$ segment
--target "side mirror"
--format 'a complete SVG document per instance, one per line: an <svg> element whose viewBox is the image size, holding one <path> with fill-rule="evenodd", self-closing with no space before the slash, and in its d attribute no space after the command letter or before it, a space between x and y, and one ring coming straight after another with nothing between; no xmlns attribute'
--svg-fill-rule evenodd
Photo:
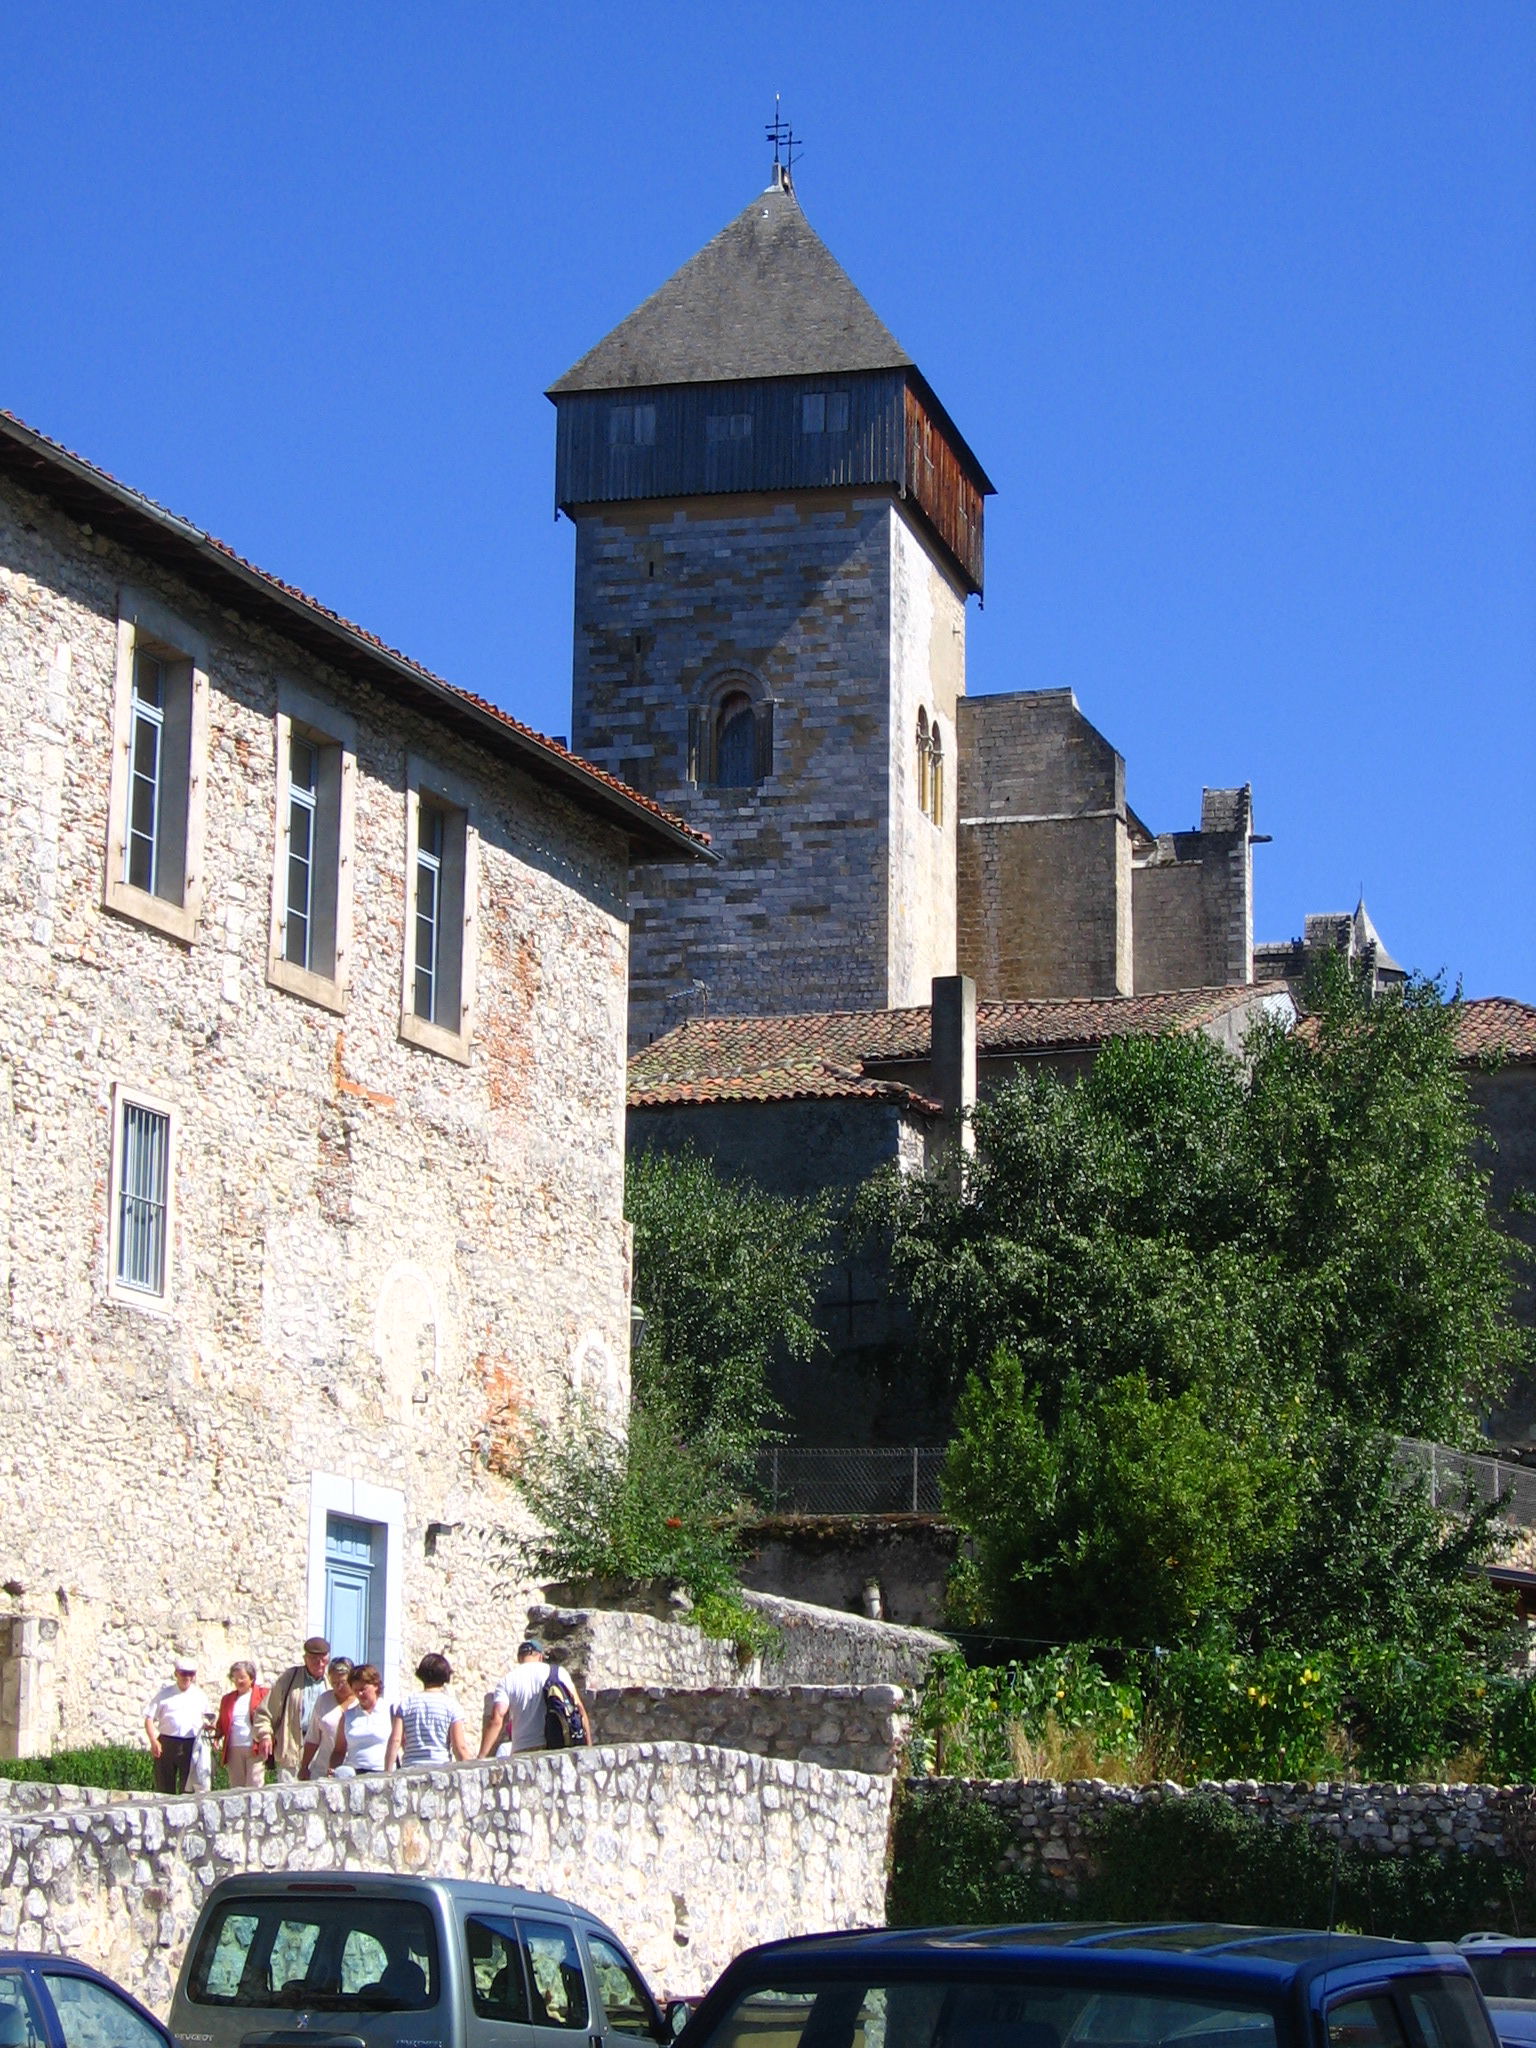
<svg viewBox="0 0 1536 2048"><path fill-rule="evenodd" d="M668 2038L675 2041L687 2026L692 2016L692 2007L687 2000L673 2000L667 2004L664 2015Z"/></svg>

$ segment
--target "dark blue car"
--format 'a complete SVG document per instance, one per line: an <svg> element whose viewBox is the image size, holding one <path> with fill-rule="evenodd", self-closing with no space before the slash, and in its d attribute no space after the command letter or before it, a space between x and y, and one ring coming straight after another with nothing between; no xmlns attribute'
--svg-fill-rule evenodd
<svg viewBox="0 0 1536 2048"><path fill-rule="evenodd" d="M1213 1925L1057 1926L965 1928L817 1936L771 1944L747 1952L727 1969L680 2037L679 2048L1498 2048L1486 2006L1465 1960L1452 1948L1333 1934Z"/></svg>
<svg viewBox="0 0 1536 2048"><path fill-rule="evenodd" d="M87 1966L55 1956L0 1952L0 2048L176 2048L171 2034L151 2013L109 1978Z"/></svg>

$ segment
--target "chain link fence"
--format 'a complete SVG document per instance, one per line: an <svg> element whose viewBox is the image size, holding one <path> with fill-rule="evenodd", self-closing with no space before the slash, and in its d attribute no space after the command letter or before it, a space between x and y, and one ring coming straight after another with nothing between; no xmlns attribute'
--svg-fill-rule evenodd
<svg viewBox="0 0 1536 2048"><path fill-rule="evenodd" d="M1490 1503L1508 1494L1501 1513L1506 1520L1523 1527L1536 1528L1536 1469L1492 1456L1459 1452L1438 1444L1408 1439L1399 1439L1398 1456L1404 1462L1428 1471L1432 1500L1437 1505L1456 1506L1464 1500L1469 1482L1476 1498Z"/></svg>
<svg viewBox="0 0 1536 2048"><path fill-rule="evenodd" d="M940 1508L939 1475L944 1450L924 1447L820 1449L778 1447L760 1452L757 1463L758 1501L766 1511L835 1515L895 1513L936 1513Z"/></svg>
<svg viewBox="0 0 1536 2048"><path fill-rule="evenodd" d="M931 1514L940 1511L939 1476L944 1450L934 1447L812 1449L782 1446L760 1452L757 1462L757 1500L764 1510L832 1516L891 1513ZM1405 1464L1426 1470L1436 1505L1459 1505L1469 1481L1477 1497L1490 1502L1508 1494L1503 1510L1505 1518L1519 1526L1536 1528L1536 1470L1497 1457L1459 1452L1437 1444L1401 1438L1396 1454Z"/></svg>

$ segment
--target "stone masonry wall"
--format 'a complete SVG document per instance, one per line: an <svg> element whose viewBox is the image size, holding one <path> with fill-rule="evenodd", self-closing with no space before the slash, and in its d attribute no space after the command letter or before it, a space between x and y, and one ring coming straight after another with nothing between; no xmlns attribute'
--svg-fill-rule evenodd
<svg viewBox="0 0 1536 2048"><path fill-rule="evenodd" d="M919 1802L949 1784L1003 1816L1012 1838L1007 1864L1041 1873L1072 1895L1092 1868L1091 1829L1108 1811L1213 1794L1242 1811L1284 1823L1297 1822L1381 1856L1456 1850L1508 1857L1529 1840L1531 1799L1530 1788L1432 1784L1266 1784L1253 1781L1211 1782L1187 1788L1172 1783L1143 1787L1109 1785L1101 1781L980 1781L909 1779L903 1796Z"/></svg>
<svg viewBox="0 0 1536 2048"><path fill-rule="evenodd" d="M240 1793L0 1817L0 1946L67 1954L107 1970L154 2008L165 2011L199 1904L219 1877L245 1870L388 1870L434 1874L553 1891L593 1910L618 1930L659 1994L697 1994L747 1944L819 1929L883 1924L886 1838L892 1780L674 1743L655 1743L398 1774L386 1780L327 1781Z"/></svg>
<svg viewBox="0 0 1536 2048"><path fill-rule="evenodd" d="M429 1649L447 1648L468 1694L506 1665L527 1598L500 1538L521 1511L499 1468L527 1431L560 1427L575 1391L620 1414L627 1399L627 1264L621 1208L627 849L621 833L271 634L208 607L192 592L8 484L0 495L0 928L8 975L0 1048L0 1360L0 1576L18 1615L57 1620L57 1694L36 1745L138 1735L146 1695L167 1677L173 1649L190 1648L216 1691L233 1656L252 1656L266 1678L293 1660L324 1586L312 1539L316 1479L331 1502L388 1528L392 1682ZM210 733L201 921L190 946L102 909L119 588L143 588L210 641ZM275 706L279 677L353 714L358 728L350 990L341 1016L266 981L276 824ZM476 1031L467 1067L401 1040L408 749L475 790L481 851ZM171 1297L142 1309L109 1297L107 1241L114 1082L167 1102L177 1119Z"/></svg>
<svg viewBox="0 0 1536 2048"><path fill-rule="evenodd" d="M950 957L932 922L954 898L944 855L913 828L891 839L891 763L911 750L893 732L892 663L898 633L905 676L936 633L945 643L944 690L964 687L945 604L910 567L906 518L889 493L826 491L586 507L577 519L573 724L574 745L709 833L725 864L710 871L635 870L630 1039L640 1044L696 1013L747 1014L804 1009L859 1009L927 997L928 948ZM733 675L773 703L773 773L755 790L698 788L688 774L689 713L706 711ZM904 900L901 969L920 978L916 994L891 989L891 890Z"/></svg>
<svg viewBox="0 0 1536 2048"><path fill-rule="evenodd" d="M1130 862L1122 758L1082 715L1070 691L1000 693L969 699L960 708L959 968L974 978L982 1000L1130 993L1132 984Z"/></svg>
<svg viewBox="0 0 1536 2048"><path fill-rule="evenodd" d="M587 1700L595 1731L603 1742L680 1741L883 1776L894 1772L907 1729L903 1690L895 1686L766 1686L677 1690L654 1686L596 1691Z"/></svg>
<svg viewBox="0 0 1536 2048"><path fill-rule="evenodd" d="M899 1626L762 1592L748 1592L744 1599L780 1631L778 1647L743 1664L732 1644L707 1638L692 1624L628 1610L537 1605L529 1609L528 1625L585 1689L660 1687L674 1692L762 1685L781 1687L858 1687L920 1684L934 1656L952 1647L945 1637L924 1629Z"/></svg>

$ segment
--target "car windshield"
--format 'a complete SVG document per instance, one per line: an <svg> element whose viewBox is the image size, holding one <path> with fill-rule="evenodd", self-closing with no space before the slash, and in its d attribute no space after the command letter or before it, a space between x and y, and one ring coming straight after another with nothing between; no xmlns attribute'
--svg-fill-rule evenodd
<svg viewBox="0 0 1536 2048"><path fill-rule="evenodd" d="M1273 2013L1261 2006L1057 1983L931 1981L878 1984L851 1981L761 1987L745 1992L707 2037L708 2048L1075 2048L1167 2048L1186 2041L1194 2048L1276 2048Z"/></svg>
<svg viewBox="0 0 1536 2048"><path fill-rule="evenodd" d="M430 1912L419 1903L400 1898L286 1895L228 1900L212 1914L202 1933L188 1980L188 1998L197 2005L368 2013L424 2010L438 2003L438 1943Z"/></svg>
<svg viewBox="0 0 1536 2048"><path fill-rule="evenodd" d="M1483 1954L1474 1951L1466 1952L1466 1959L1485 1996L1536 2000L1536 1947Z"/></svg>

